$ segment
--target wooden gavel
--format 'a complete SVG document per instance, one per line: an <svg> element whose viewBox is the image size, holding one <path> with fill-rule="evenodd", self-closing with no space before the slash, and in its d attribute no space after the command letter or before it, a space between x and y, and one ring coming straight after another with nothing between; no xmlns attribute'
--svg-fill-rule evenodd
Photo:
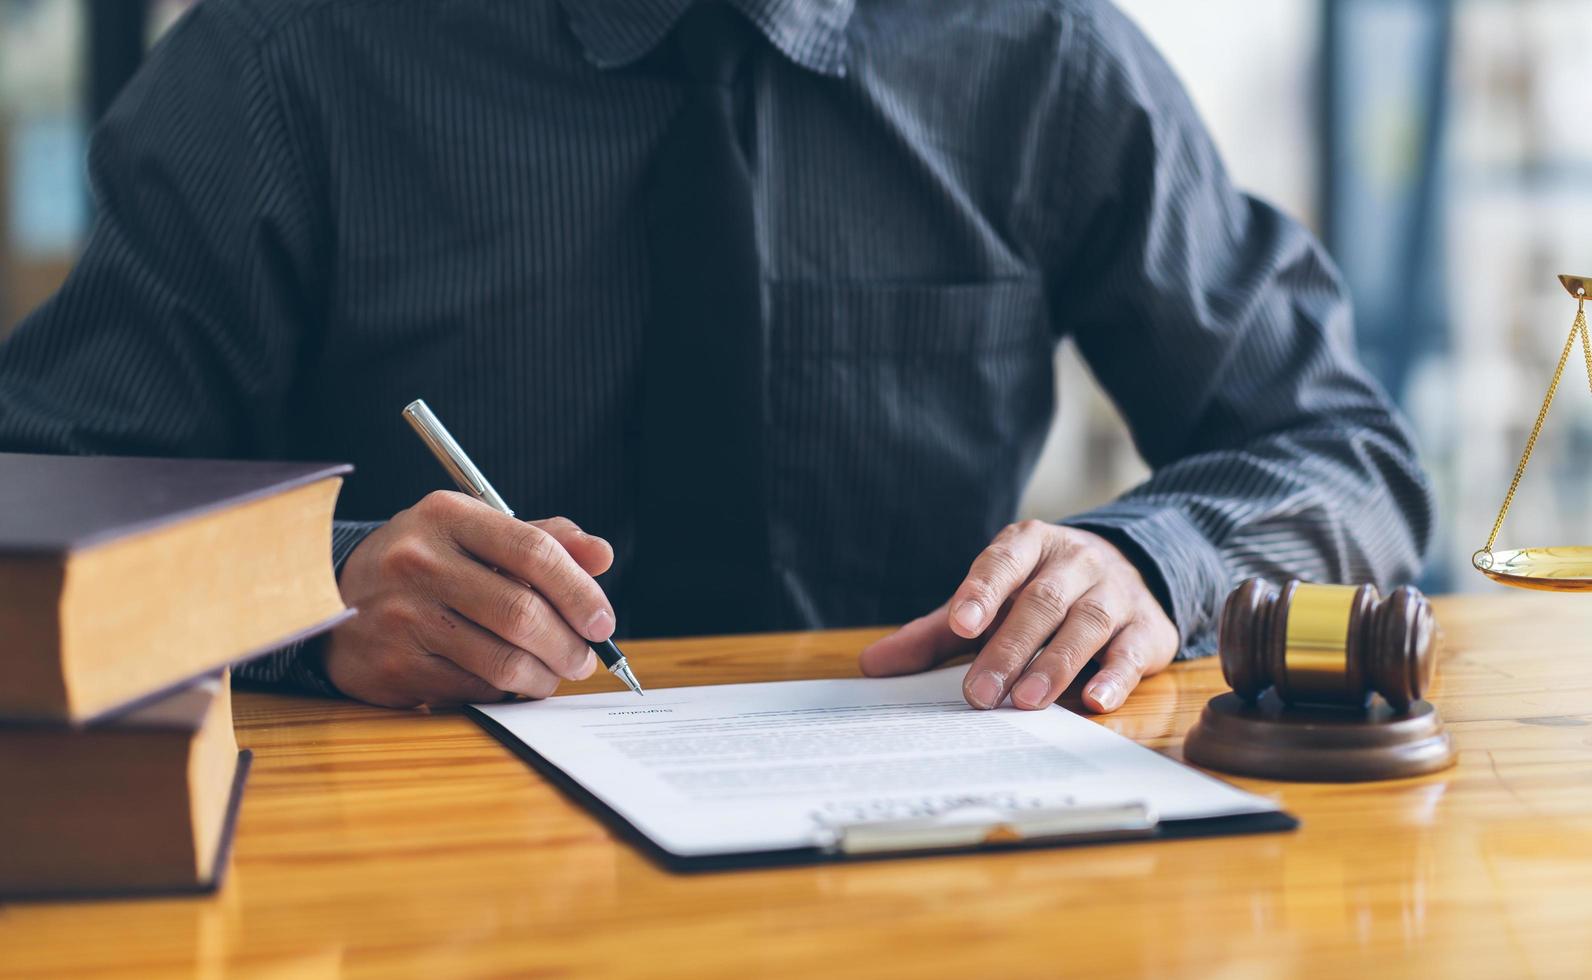
<svg viewBox="0 0 1592 980"><path fill-rule="evenodd" d="M1242 583L1227 599L1219 627L1220 663L1227 682L1241 699L1252 704L1270 687L1284 703L1367 707L1374 692L1381 695L1395 711L1407 712L1431 685L1434 669L1433 640L1434 622L1429 602L1419 590L1403 585L1383 599L1373 585L1325 585L1290 581L1280 588L1264 579L1252 578Z"/></svg>

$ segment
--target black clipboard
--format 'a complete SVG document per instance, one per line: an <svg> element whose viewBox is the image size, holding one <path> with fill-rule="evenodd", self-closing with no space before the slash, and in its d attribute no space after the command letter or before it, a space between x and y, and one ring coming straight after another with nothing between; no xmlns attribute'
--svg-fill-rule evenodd
<svg viewBox="0 0 1592 980"><path fill-rule="evenodd" d="M1067 847L1152 840L1165 840L1295 831L1300 825L1298 818L1281 811L1192 819L1160 820L1143 808L1119 807L1100 813L1105 823L1089 826L1040 828L1053 832L1024 835L1018 820L987 826L977 840L939 841L930 845L899 838L896 846L847 847L844 838L832 846L816 846L724 854L682 856L664 849L623 816L488 715L469 705L464 711L485 730L576 803L589 810L618 837L628 842L660 867L675 873L696 873L989 852L1003 850Z"/></svg>

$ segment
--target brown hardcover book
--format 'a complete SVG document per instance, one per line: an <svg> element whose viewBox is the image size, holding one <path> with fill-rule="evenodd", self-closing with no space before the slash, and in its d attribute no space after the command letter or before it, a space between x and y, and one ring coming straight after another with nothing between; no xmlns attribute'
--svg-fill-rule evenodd
<svg viewBox="0 0 1592 980"><path fill-rule="evenodd" d="M0 719L87 722L195 677L327 628L348 614L340 598L330 554L332 516L346 465L0 454Z"/></svg>
<svg viewBox="0 0 1592 980"><path fill-rule="evenodd" d="M224 675L200 679L110 721L84 728L44 724L0 724L0 872L0 895L11 897L62 897L109 894L208 891L217 884L225 867L232 824L250 758L236 744L227 679Z"/></svg>

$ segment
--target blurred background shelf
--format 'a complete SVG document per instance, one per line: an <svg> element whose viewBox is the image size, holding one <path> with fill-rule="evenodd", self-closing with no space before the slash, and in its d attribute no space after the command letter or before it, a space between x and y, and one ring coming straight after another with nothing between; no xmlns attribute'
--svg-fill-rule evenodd
<svg viewBox="0 0 1592 980"><path fill-rule="evenodd" d="M1144 0L1119 0L1176 67L1214 133L1237 184L1302 219L1326 240L1355 297L1359 341L1365 360L1410 414L1441 502L1437 533L1424 585L1433 590L1494 588L1468 566L1468 556L1485 538L1573 313L1553 274L1592 273L1592 52L1579 25L1592 24L1592 0ZM0 0L0 336L53 291L65 275L92 219L82 165L88 128L151 44L194 0ZM1060 416L1023 506L1025 516L1058 518L1110 498L1145 475L1117 417L1068 345L1058 358ZM1499 545L1592 543L1592 401L1578 373L1568 377Z"/></svg>

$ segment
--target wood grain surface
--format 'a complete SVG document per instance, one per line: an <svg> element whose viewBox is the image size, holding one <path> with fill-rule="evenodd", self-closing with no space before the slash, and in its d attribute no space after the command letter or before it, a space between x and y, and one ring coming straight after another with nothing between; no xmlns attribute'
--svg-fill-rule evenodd
<svg viewBox="0 0 1592 980"><path fill-rule="evenodd" d="M664 873L606 831L461 715L398 712L322 700L241 691L236 701L240 742L257 753L226 888L214 898L0 906L0 977L717 976L1354 976L1592 976L1592 601L1573 596L1498 594L1437 600L1445 637L1435 698L1461 750L1458 767L1433 776L1379 784L1321 785L1234 781L1279 799L1305 822L1297 834L1007 853L683 877ZM631 660L649 687L852 675L858 648L878 630L628 644ZM1206 699L1224 688L1214 661L1180 665L1150 681L1103 725L1171 754ZM605 674L571 691L617 687Z"/></svg>

